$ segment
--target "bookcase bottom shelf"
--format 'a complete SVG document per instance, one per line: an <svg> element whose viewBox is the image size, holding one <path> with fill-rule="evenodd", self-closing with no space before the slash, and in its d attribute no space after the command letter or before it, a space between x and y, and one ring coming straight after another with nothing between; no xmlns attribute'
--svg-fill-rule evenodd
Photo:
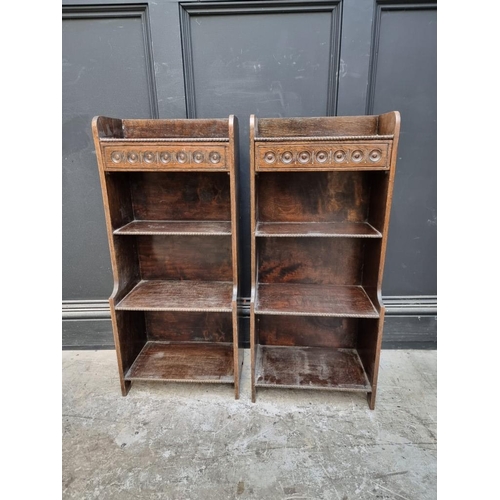
<svg viewBox="0 0 500 500"><path fill-rule="evenodd" d="M234 383L233 343L178 342L168 342L148 341L125 376L125 380L132 381L149 381L192 382L215 383Z"/></svg>
<svg viewBox="0 0 500 500"><path fill-rule="evenodd" d="M371 386L362 365L356 349L341 349L330 348L269 346L259 345L257 349L255 383L256 387L270 387L350 391L371 392Z"/></svg>

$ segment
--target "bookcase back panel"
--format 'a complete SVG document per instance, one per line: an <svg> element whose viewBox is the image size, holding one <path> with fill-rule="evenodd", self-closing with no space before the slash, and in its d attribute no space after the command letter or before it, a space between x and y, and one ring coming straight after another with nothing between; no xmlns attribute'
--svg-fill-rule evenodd
<svg viewBox="0 0 500 500"><path fill-rule="evenodd" d="M357 285L361 283L364 244L364 240L356 238L262 238L257 242L258 254L258 273L260 283L302 283L332 285Z"/></svg>
<svg viewBox="0 0 500 500"><path fill-rule="evenodd" d="M184 312L168 312L146 312L145 317L147 328L148 340L153 341L179 341L228 342L233 342L232 317L231 313L217 313L191 312L189 315Z"/></svg>
<svg viewBox="0 0 500 500"><path fill-rule="evenodd" d="M367 220L370 195L370 176L362 172L267 172L258 174L257 182L258 220L265 222L362 222Z"/></svg>
<svg viewBox="0 0 500 500"><path fill-rule="evenodd" d="M229 135L228 119L198 119L194 128L188 120L174 120L146 119L140 120L128 119L124 119L121 134L117 137L128 138L181 138L185 139L194 138L223 138L227 139Z"/></svg>
<svg viewBox="0 0 500 500"><path fill-rule="evenodd" d="M230 193L230 179L227 173L159 173L153 172L149 173L136 172L124 175L130 175L130 185L134 215L137 220L231 220Z"/></svg>
<svg viewBox="0 0 500 500"><path fill-rule="evenodd" d="M191 280L214 281L232 281L232 266L231 237L224 236L137 236L137 248L142 280Z"/></svg>
<svg viewBox="0 0 500 500"><path fill-rule="evenodd" d="M372 135L377 134L378 128L378 116L345 116L343 117L310 117L275 119L259 118L258 125L257 136L262 137L292 137L301 136L305 139L312 136L321 136Z"/></svg>
<svg viewBox="0 0 500 500"><path fill-rule="evenodd" d="M256 327L258 331L259 343L263 345L300 346L346 348L356 348L358 325L358 318L345 318L298 316L261 315L256 318Z"/></svg>

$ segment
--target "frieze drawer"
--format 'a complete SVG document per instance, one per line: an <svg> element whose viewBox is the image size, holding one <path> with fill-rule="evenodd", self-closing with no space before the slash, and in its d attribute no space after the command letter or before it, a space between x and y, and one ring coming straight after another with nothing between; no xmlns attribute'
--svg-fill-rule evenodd
<svg viewBox="0 0 500 500"><path fill-rule="evenodd" d="M164 145L132 144L116 144L102 145L103 157L106 170L119 170L123 169L138 170L191 170L196 169L219 170L227 170L226 146L212 145L176 145L168 144Z"/></svg>
<svg viewBox="0 0 500 500"><path fill-rule="evenodd" d="M376 170L389 168L389 142L368 144L364 143L322 143L292 144L267 142L266 144L256 145L256 170L293 169L305 169L311 168L318 169L330 169L355 168Z"/></svg>

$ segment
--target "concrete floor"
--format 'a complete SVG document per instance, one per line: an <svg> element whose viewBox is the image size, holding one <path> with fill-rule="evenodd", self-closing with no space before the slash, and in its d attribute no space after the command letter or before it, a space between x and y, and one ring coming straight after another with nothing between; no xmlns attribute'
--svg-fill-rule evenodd
<svg viewBox="0 0 500 500"><path fill-rule="evenodd" d="M213 385L135 383L126 399L120 395L115 351L64 351L63 356L63 499L171 500L280 499L284 500L321 499L343 500L384 499L426 500L436 498L436 351L382 351L377 410L369 411L364 395L313 391L263 389L258 391L256 405L249 400L249 359L245 359L242 394L239 401L234 400L232 387Z"/></svg>

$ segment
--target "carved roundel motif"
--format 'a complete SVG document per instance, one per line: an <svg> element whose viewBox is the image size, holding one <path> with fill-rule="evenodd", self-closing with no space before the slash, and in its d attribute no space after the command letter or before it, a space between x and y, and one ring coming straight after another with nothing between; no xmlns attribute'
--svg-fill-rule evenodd
<svg viewBox="0 0 500 500"><path fill-rule="evenodd" d="M381 158L382 154L380 150L372 150L369 154L369 159L374 162L378 162Z"/></svg>
<svg viewBox="0 0 500 500"><path fill-rule="evenodd" d="M160 153L160 161L165 164L170 162L171 160L171 154L168 152L165 151Z"/></svg>
<svg viewBox="0 0 500 500"><path fill-rule="evenodd" d="M193 159L195 163L201 163L204 161L204 157L203 152L199 151L195 151L193 154Z"/></svg>
<svg viewBox="0 0 500 500"><path fill-rule="evenodd" d="M267 163L271 164L275 162L276 160L276 156L274 152L273 151L269 151L264 154L264 159L266 162Z"/></svg>
<svg viewBox="0 0 500 500"><path fill-rule="evenodd" d="M114 163L120 163L122 160L123 155L122 154L120 151L113 151L111 154L111 158Z"/></svg>
<svg viewBox="0 0 500 500"><path fill-rule="evenodd" d="M215 164L219 163L221 159L221 155L217 152L216 151L212 151L209 155L209 159L211 163Z"/></svg>
<svg viewBox="0 0 500 500"><path fill-rule="evenodd" d="M342 162L346 159L346 155L345 151L341 150L337 150L334 154L334 160L337 162Z"/></svg>
<svg viewBox="0 0 500 500"><path fill-rule="evenodd" d="M309 162L311 158L311 154L307 151L303 151L298 154L298 158L299 162L304 164Z"/></svg>
<svg viewBox="0 0 500 500"><path fill-rule="evenodd" d="M316 153L316 161L320 163L323 163L327 161L328 157L328 155L326 151L320 151Z"/></svg>
<svg viewBox="0 0 500 500"><path fill-rule="evenodd" d="M128 153L127 157L127 161L132 164L137 163L138 159L139 161L139 157L138 153L132 151Z"/></svg>
<svg viewBox="0 0 500 500"><path fill-rule="evenodd" d="M182 152L178 152L176 156L178 162L181 163L186 163L188 160L188 156L186 152L180 151Z"/></svg>
<svg viewBox="0 0 500 500"><path fill-rule="evenodd" d="M146 151L145 153L144 151L143 157L145 162L151 164L149 163L154 163L156 160L156 155L154 152L150 151Z"/></svg>
<svg viewBox="0 0 500 500"><path fill-rule="evenodd" d="M363 152L360 150L355 150L354 152L353 150L351 157L354 162L360 162L363 158Z"/></svg>
<svg viewBox="0 0 500 500"><path fill-rule="evenodd" d="M286 164L287 164L291 163L293 159L293 154L289 151L285 151L287 152L282 153L281 157L281 161Z"/></svg>

